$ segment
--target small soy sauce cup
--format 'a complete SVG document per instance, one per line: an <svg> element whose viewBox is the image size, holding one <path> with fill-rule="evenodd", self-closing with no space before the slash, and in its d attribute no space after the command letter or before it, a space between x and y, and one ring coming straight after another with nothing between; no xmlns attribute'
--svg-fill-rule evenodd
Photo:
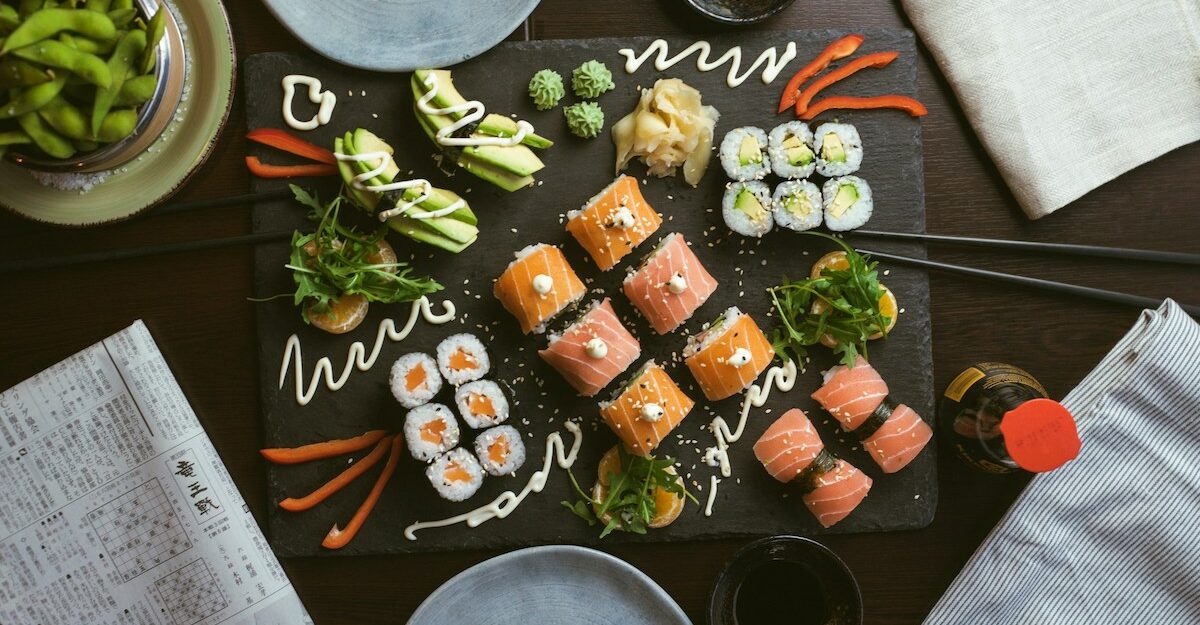
<svg viewBox="0 0 1200 625"><path fill-rule="evenodd" d="M850 569L828 548L813 540L796 536L775 536L758 540L742 548L726 565L715 581L708 612L708 625L862 625L862 603L860 589Z"/></svg>

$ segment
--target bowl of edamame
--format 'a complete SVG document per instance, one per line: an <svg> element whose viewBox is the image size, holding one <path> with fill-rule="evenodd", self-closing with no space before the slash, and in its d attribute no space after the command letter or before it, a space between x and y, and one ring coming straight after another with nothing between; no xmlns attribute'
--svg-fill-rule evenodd
<svg viewBox="0 0 1200 625"><path fill-rule="evenodd" d="M0 2L0 95L0 135L0 156L31 169L54 172L89 172L113 169L136 158L150 147L168 126L182 97L186 66L182 35L169 6L156 0L18 0L15 4Z"/></svg>

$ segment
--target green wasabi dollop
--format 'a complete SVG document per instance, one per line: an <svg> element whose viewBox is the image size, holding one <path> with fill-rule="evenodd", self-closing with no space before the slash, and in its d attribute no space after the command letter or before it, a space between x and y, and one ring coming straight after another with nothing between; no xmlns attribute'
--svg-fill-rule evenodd
<svg viewBox="0 0 1200 625"><path fill-rule="evenodd" d="M599 105L593 102L582 102L564 108L564 112L570 132L575 135L584 138L595 138L604 126L604 114Z"/></svg>
<svg viewBox="0 0 1200 625"><path fill-rule="evenodd" d="M612 74L605 64L596 60L589 60L573 70L572 75L572 81L573 91L578 97L592 99L596 98L615 87L612 78Z"/></svg>
<svg viewBox="0 0 1200 625"><path fill-rule="evenodd" d="M551 69L542 69L534 74L529 83L528 91L538 110L548 110L556 106L565 95L564 83L561 75Z"/></svg>

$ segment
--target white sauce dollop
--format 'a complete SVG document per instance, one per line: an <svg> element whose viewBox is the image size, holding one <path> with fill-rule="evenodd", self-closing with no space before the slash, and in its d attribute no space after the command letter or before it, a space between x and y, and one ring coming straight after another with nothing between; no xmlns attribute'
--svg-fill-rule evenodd
<svg viewBox="0 0 1200 625"><path fill-rule="evenodd" d="M667 281L666 285L670 293L678 295L686 291L688 287L687 281L682 274L677 272Z"/></svg>
<svg viewBox="0 0 1200 625"><path fill-rule="evenodd" d="M378 160L379 164L369 171L354 176L350 184L356 189L378 193L400 190L416 187L422 187L421 194L413 200L404 202L391 209L377 213L379 221L385 221L396 216L407 216L414 219L428 219L449 215L465 205L465 201L461 199L442 209L408 214L411 209L429 198L433 190L432 184L428 180L420 179L402 180L384 184L368 185L364 183L385 172L392 159L392 155L382 151L354 154L334 153L335 158L340 161L351 162L369 162Z"/></svg>
<svg viewBox="0 0 1200 625"><path fill-rule="evenodd" d="M731 61L727 77L727 84L731 89L739 86L765 62L761 77L763 83L768 84L774 80L782 70L796 55L796 44L789 41L782 55L777 55L775 47L767 48L743 74L738 75L742 59L740 46L733 47L715 61L710 61L711 45L706 41L697 41L675 56L668 59L668 43L662 39L656 39L639 56L630 48L620 49L618 53L626 58L625 69L626 73L635 73L653 54L658 53L653 66L659 71L664 71L698 50L701 51L696 60L697 68L702 72L707 72Z"/></svg>
<svg viewBox="0 0 1200 625"><path fill-rule="evenodd" d="M540 295L548 295L553 289L554 284L552 277L546 274L536 274L532 280L532 287L535 292Z"/></svg>
<svg viewBox="0 0 1200 625"><path fill-rule="evenodd" d="M608 352L608 346L601 338L594 338L585 343L585 351L589 357L596 359L601 359L606 357Z"/></svg>
<svg viewBox="0 0 1200 625"><path fill-rule="evenodd" d="M626 206L622 205L612 214L612 226L616 228L626 229L634 226L636 222L634 216Z"/></svg>
<svg viewBox="0 0 1200 625"><path fill-rule="evenodd" d="M282 114L286 124L295 130L308 131L329 123L336 103L336 95L331 91L322 91L322 84L319 79L304 75L287 75L282 80L282 85L284 92L282 107ZM310 102L319 105L317 114L308 121L301 121L295 118L292 112L292 108L296 84L302 84L308 86L307 95Z"/></svg>
<svg viewBox="0 0 1200 625"><path fill-rule="evenodd" d="M727 358L726 363L735 367L742 367L751 362L752 356L751 352L745 348L737 348L731 356Z"/></svg>
<svg viewBox="0 0 1200 625"><path fill-rule="evenodd" d="M659 405L655 403L647 403L642 406L639 415L640 419L651 423L658 422L665 414L665 410Z"/></svg>

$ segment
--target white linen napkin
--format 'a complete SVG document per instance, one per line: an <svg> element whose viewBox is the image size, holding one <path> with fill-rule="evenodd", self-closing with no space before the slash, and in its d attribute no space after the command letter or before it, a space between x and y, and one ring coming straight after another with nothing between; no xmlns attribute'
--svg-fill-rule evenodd
<svg viewBox="0 0 1200 625"><path fill-rule="evenodd" d="M1076 418L1083 445L1079 457L1055 471L1036 476L958 576L925 621L925 625L984 623L991 625L1088 625L1148 623L1159 625L1200 623L1200 348L1200 326L1169 299L1156 311L1145 311L1135 326L1063 402Z"/></svg>
<svg viewBox="0 0 1200 625"><path fill-rule="evenodd" d="M902 0L903 7L949 82L974 129L1027 215L1034 220L1046 215L1121 174L1175 148L1200 139L1200 3L1195 0Z"/></svg>

